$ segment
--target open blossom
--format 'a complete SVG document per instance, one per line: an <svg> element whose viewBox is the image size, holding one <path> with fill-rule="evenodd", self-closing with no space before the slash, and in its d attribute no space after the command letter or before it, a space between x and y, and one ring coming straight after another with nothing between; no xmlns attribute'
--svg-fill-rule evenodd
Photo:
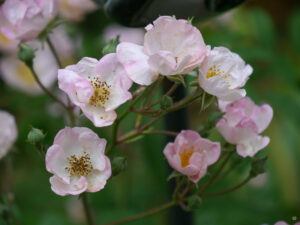
<svg viewBox="0 0 300 225"><path fill-rule="evenodd" d="M130 28L118 25L109 25L104 31L104 35L103 33L104 39L104 41L107 42L111 40L116 38L119 34L119 41L122 42L129 42L141 45L142 43L143 45L144 37L145 33L143 29L139 28Z"/></svg>
<svg viewBox="0 0 300 225"><path fill-rule="evenodd" d="M201 137L197 132L190 130L183 130L176 138L174 143L168 143L164 150L164 154L166 157L171 167L181 173L188 176L189 179L195 183L196 183L206 174L208 166L215 163L218 159L220 155L220 144L217 142L212 142L209 140Z"/></svg>
<svg viewBox="0 0 300 225"><path fill-rule="evenodd" d="M2 12L9 24L7 26L1 27L1 30L6 37L10 39L27 40L31 40L37 37L40 33L47 25L56 15L55 0L49 0L45 1L37 0L6 0L1 7Z"/></svg>
<svg viewBox="0 0 300 225"><path fill-rule="evenodd" d="M216 47L211 50L209 45L208 47L209 51L209 55L204 61L199 70L199 79L198 77L199 85L208 93L216 96L220 99L226 101L233 101L240 98L244 97L246 95L246 91L239 88L243 87L251 74L253 70L251 66L245 63L243 59L237 54L232 52L228 49L224 47Z"/></svg>
<svg viewBox="0 0 300 225"><path fill-rule="evenodd" d="M67 93L72 102L82 110L86 117L87 117L98 127L108 126L113 123L117 116L114 110L119 106L131 98L131 93L127 90L131 87L132 82L128 77L121 63L119 62L115 53L107 54L99 61L93 58L86 57L82 59L75 65L68 66L64 69L60 69L58 73L59 88Z"/></svg>
<svg viewBox="0 0 300 225"><path fill-rule="evenodd" d="M184 20L178 20L169 16L162 16L146 27L147 31L144 38L144 46L134 44L125 42L121 43L117 46L117 53L120 60L124 66L130 78L135 82L142 85L149 85L156 80L159 74L166 76L170 75L185 74L191 71L199 65L203 61L207 54L207 50L200 32L197 28L188 23Z"/></svg>
<svg viewBox="0 0 300 225"><path fill-rule="evenodd" d="M260 150L267 146L270 140L269 137L259 135L266 129L270 123L273 116L273 110L268 104L264 104L260 106L255 105L251 99L247 97L244 97L233 102L227 105L224 117L216 124L216 128L229 143L237 145L237 153L243 157L249 156L252 157Z"/></svg>
<svg viewBox="0 0 300 225"><path fill-rule="evenodd" d="M0 67L1 73L0 75L5 82L16 89L20 90L33 95L39 94L43 92L38 85L34 78L32 73L28 67L21 61L17 57L17 55L11 55L3 58L0 62ZM44 86L49 87L56 81L57 77L57 71L58 67L54 57L49 48L45 42L43 48L41 43L37 41L32 41L27 44L34 49L38 49L35 53L35 57L33 61L33 66L40 80Z"/></svg>
<svg viewBox="0 0 300 225"><path fill-rule="evenodd" d="M16 124L15 119L12 115L5 111L1 110L0 111L0 159L4 157L12 146L16 139L17 135L17 128Z"/></svg>
<svg viewBox="0 0 300 225"><path fill-rule="evenodd" d="M97 9L97 5L91 0L58 0L58 12L61 17L67 21L78 22L84 19L85 15L86 14L93 11Z"/></svg>
<svg viewBox="0 0 300 225"><path fill-rule="evenodd" d="M84 127L73 127L75 128L66 127L58 132L55 138L54 143L47 151L46 156L46 170L54 175L50 178L51 188L56 194L64 196L68 194L77 195L83 192L96 192L104 188L107 180L111 175L111 166L109 158L105 154L106 140L98 137L96 133L89 129Z"/></svg>

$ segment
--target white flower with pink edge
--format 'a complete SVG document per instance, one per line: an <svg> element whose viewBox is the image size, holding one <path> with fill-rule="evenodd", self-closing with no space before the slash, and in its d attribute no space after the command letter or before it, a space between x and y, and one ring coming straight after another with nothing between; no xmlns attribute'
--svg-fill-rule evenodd
<svg viewBox="0 0 300 225"><path fill-rule="evenodd" d="M216 128L229 143L237 145L237 153L243 157L247 157L248 156L252 157L260 150L267 146L270 140L269 137L259 135L267 128L271 121L273 116L273 111L270 105L266 104L259 106L255 105L251 99L247 97L237 100L227 105L226 108L224 117L216 124Z"/></svg>
<svg viewBox="0 0 300 225"><path fill-rule="evenodd" d="M220 144L217 142L212 142L209 140L201 137L197 132L190 130L183 130L176 138L174 143L168 143L163 152L167 159L170 166L177 171L187 176L192 182L196 183L206 174L208 166L214 164L218 159L220 155Z"/></svg>
<svg viewBox="0 0 300 225"><path fill-rule="evenodd" d="M86 117L90 119L96 127L110 126L118 116L114 110L132 97L131 93L128 91L132 84L132 82L128 77L121 63L119 62L115 53L111 53L98 60L86 57L82 59L75 65L68 66L64 69L59 69L58 76L59 88L67 93L73 104L81 108Z"/></svg>
<svg viewBox="0 0 300 225"><path fill-rule="evenodd" d="M144 38L144 46L125 42L119 44L117 47L117 54L121 62L124 66L130 78L135 82L141 85L149 85L156 80L159 74L165 76L181 74L185 74L191 71L198 66L203 61L207 54L207 51L200 31L185 20L178 20L169 16L161 16L153 22L153 25L149 24L146 28L147 31Z"/></svg>
<svg viewBox="0 0 300 225"><path fill-rule="evenodd" d="M105 154L106 140L100 138L90 129L82 127L73 127L75 128L66 127L60 131L56 136L53 145L48 150L46 154L46 167L48 172L55 174L50 178L51 188L55 193L62 196L70 194L71 195L78 195L84 192L96 192L102 190L111 174L111 166L109 158Z"/></svg>
<svg viewBox="0 0 300 225"><path fill-rule="evenodd" d="M208 93L217 97L221 100L228 101L233 101L240 98L244 97L246 95L246 91L239 88L243 87L251 74L253 70L251 66L245 63L243 59L237 54L232 52L228 49L224 47L216 47L210 51L210 46L208 46L209 54L200 67L198 80L201 87Z"/></svg>

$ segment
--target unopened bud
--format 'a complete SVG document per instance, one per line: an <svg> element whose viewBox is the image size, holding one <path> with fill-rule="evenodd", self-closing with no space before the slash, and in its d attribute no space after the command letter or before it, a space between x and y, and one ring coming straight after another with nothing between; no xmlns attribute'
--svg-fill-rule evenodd
<svg viewBox="0 0 300 225"><path fill-rule="evenodd" d="M163 110L168 108L168 107L172 106L173 102L173 100L170 96L164 95L161 100L160 105L161 109L163 109Z"/></svg>
<svg viewBox="0 0 300 225"><path fill-rule="evenodd" d="M127 165L127 159L124 157L122 157L118 156L120 157L115 157L112 161L112 175L115 176L122 172L126 169Z"/></svg>
<svg viewBox="0 0 300 225"><path fill-rule="evenodd" d="M18 58L22 61L28 66L32 66L33 64L33 60L35 57L35 53L33 49L29 46L24 44L19 44L19 47Z"/></svg>
<svg viewBox="0 0 300 225"><path fill-rule="evenodd" d="M265 158L253 159L251 166L250 175L250 177L255 177L260 174L265 173L266 169L266 168L265 164L266 166L267 157L263 157Z"/></svg>
<svg viewBox="0 0 300 225"><path fill-rule="evenodd" d="M27 139L29 143L34 144L32 145L38 144L42 142L46 135L42 132L42 130L36 128L32 128L28 134Z"/></svg>
<svg viewBox="0 0 300 225"><path fill-rule="evenodd" d="M188 200L188 208L191 210L199 209L201 206L202 201L200 197L197 195L192 195Z"/></svg>

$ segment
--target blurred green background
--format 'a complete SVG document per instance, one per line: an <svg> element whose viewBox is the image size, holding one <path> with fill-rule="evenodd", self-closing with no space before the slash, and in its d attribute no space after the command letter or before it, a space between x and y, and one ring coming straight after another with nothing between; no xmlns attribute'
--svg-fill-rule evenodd
<svg viewBox="0 0 300 225"><path fill-rule="evenodd" d="M300 61L300 1L277 1L249 1L245 4L216 18L197 24L207 44L214 46L225 46L238 53L248 63L252 65L254 71L246 85L247 93L258 105L267 101L273 108L275 113L272 123L264 134L271 137L271 142L265 150L268 155L267 172L237 191L223 196L203 199L201 209L191 212L195 225L248 225L273 224L277 221L284 220L291 224L296 220L300 221ZM52 116L47 112L51 100L46 96L31 97L10 88L0 81L0 108L8 111L16 116L19 130L19 137L12 152L5 161L10 167L9 171L1 170L2 202L13 198L13 207L17 217L22 225L75 225L86 224L80 202L76 197L59 197L51 191L49 181L50 174L46 172L43 157L33 146L25 141L31 126L39 128L48 133L44 144L50 146L56 133L65 126L64 118ZM149 135L133 144L123 145L115 151L117 155L128 156L128 170L110 180L104 190L97 193L89 194L97 224L137 213L156 206L169 200L170 196L166 178L168 174L168 165L162 153L165 143L165 137L157 135ZM82 45L78 50L78 59L84 56L101 57L101 50L104 44L102 37L103 30L111 21L100 10L87 17L85 21L75 25L69 25L70 34L82 33ZM248 165L242 164L224 180L213 185L210 190L212 192L224 189L240 182ZM207 119L207 115L197 113L197 103L189 108L190 127L195 129ZM160 214L127 224L159 225L167 224L167 213ZM85 119L83 123L97 132L100 137L110 139L110 128L95 128ZM133 116L121 124L121 132L133 128ZM0 225L7 224L0 218ZM14 193L8 196L6 190ZM157 126L163 126L162 122Z"/></svg>

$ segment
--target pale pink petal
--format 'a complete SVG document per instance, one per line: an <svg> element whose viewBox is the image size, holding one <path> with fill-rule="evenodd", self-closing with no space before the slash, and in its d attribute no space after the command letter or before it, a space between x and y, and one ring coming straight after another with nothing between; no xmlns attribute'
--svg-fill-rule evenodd
<svg viewBox="0 0 300 225"><path fill-rule="evenodd" d="M105 55L98 63L95 68L96 73L97 73L101 80L107 82L107 84L111 86L109 98L105 104L105 110L110 111L116 109L120 105L127 101L127 100L131 99L132 95L128 90L131 86L132 82L129 78L122 64L118 60L116 53L110 53L112 54Z"/></svg>
<svg viewBox="0 0 300 225"><path fill-rule="evenodd" d="M94 126L99 127L110 126L114 122L117 117L117 115L115 111L105 111L105 109L104 108L100 106L86 105L82 110L86 117L90 119L93 122Z"/></svg>
<svg viewBox="0 0 300 225"><path fill-rule="evenodd" d="M237 147L237 153L243 157L247 157L248 156L252 157L260 150L264 148L268 145L270 141L269 137L263 136L259 136L259 135L249 141L242 144L238 144Z"/></svg>
<svg viewBox="0 0 300 225"><path fill-rule="evenodd" d="M159 52L150 56L148 61L149 65L161 74L164 75L172 75L176 74L177 64L177 63L173 54L169 51L159 51Z"/></svg>
<svg viewBox="0 0 300 225"><path fill-rule="evenodd" d="M74 195L78 195L86 191L88 187L88 183L85 177L81 177L78 179L73 179L70 183L70 184L65 183L64 181L57 176L56 177L55 175L50 178L51 187L52 191L59 195L64 196L69 194Z"/></svg>
<svg viewBox="0 0 300 225"><path fill-rule="evenodd" d="M149 56L148 56L144 53L143 46L140 46L132 43L122 42L124 43L120 43L117 47L117 54L118 58L123 65L130 79L137 83L141 85L149 85L154 82L157 78L158 77L158 73L153 70L148 63Z"/></svg>
<svg viewBox="0 0 300 225"><path fill-rule="evenodd" d="M68 94L68 95L73 103L78 106L83 107L85 106L85 104L89 103L90 99L94 92L94 90L92 86L88 80L87 79L76 74L74 71L66 69L61 69L59 70L58 71L58 78L59 88Z"/></svg>
<svg viewBox="0 0 300 225"><path fill-rule="evenodd" d="M67 66L65 69L73 71L80 76L85 78L88 79L90 75L92 77L95 73L95 66L97 65L98 61L97 59L92 58L88 57L84 57L75 65Z"/></svg>
<svg viewBox="0 0 300 225"><path fill-rule="evenodd" d="M111 175L111 166L109 158L105 156L105 168L104 168L101 170L94 170L91 174L87 176L88 186L87 192L95 192L99 191L104 188L105 185L108 179Z"/></svg>
<svg viewBox="0 0 300 225"><path fill-rule="evenodd" d="M233 127L228 124L225 119L221 119L216 125L217 130L218 130L227 141L232 144L237 144L242 143L251 139L257 135L257 127L255 123L251 120L246 118L240 122L237 126Z"/></svg>
<svg viewBox="0 0 300 225"><path fill-rule="evenodd" d="M255 122L257 124L259 133L263 132L269 125L272 119L273 115L273 110L270 105L266 104L265 104L261 106L260 107L256 106L253 111L253 113L251 117Z"/></svg>

